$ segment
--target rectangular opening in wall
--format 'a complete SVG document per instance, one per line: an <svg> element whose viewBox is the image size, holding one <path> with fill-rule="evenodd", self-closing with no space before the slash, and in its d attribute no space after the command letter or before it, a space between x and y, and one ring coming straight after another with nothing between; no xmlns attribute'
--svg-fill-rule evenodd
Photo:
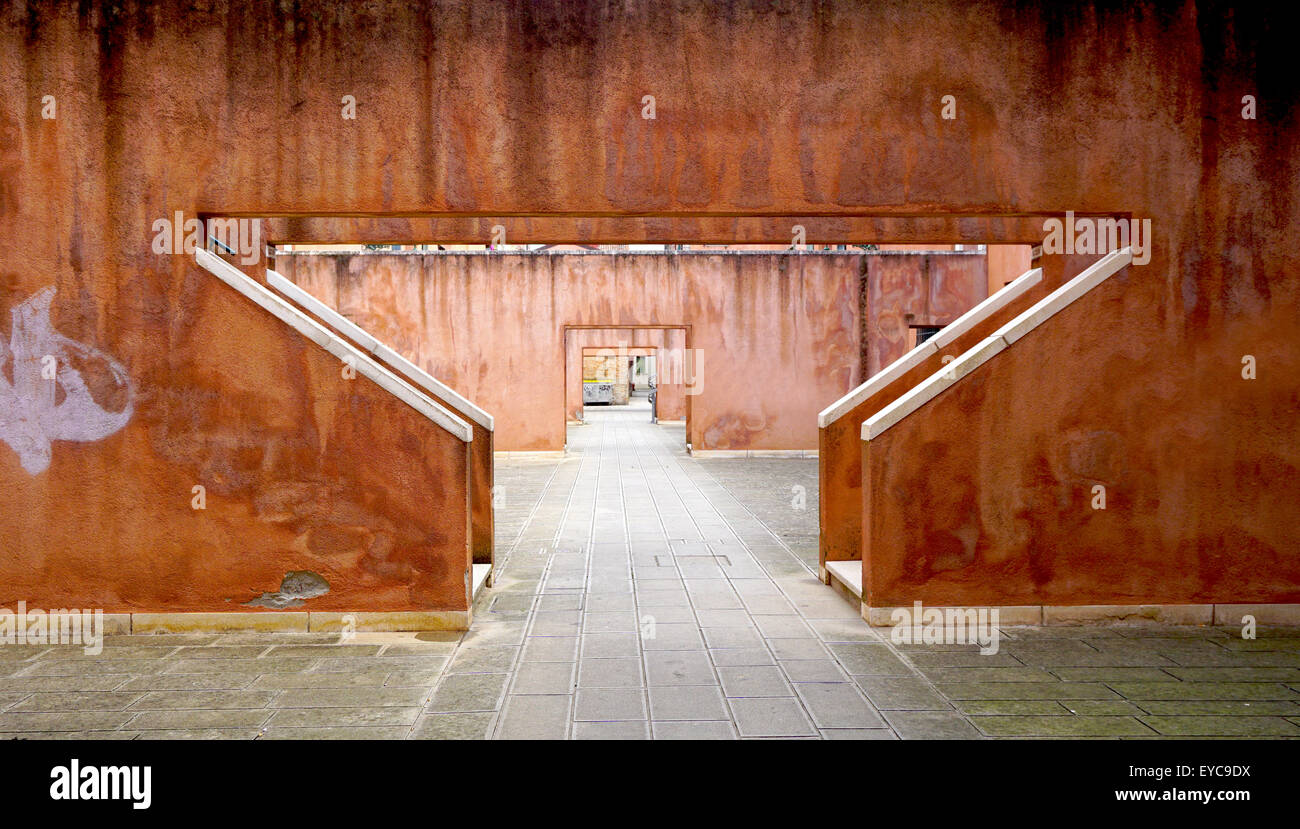
<svg viewBox="0 0 1300 829"><path fill-rule="evenodd" d="M1021 246L1024 255L1002 257L1019 268L1029 249L1024 246L934 244L816 243L721 244L709 242L599 244L498 239L494 223L481 224L482 235L438 241L415 234L416 221L389 236L379 221L285 222L269 232L276 270L381 342L494 415L497 452L562 452L569 445L570 427L628 410L682 431L671 441L695 454L810 453L818 450L818 413L1016 276L994 259ZM291 238L299 230L322 240L308 243ZM342 228L367 230L350 243ZM851 321L844 318L844 298L853 297Z"/></svg>
<svg viewBox="0 0 1300 829"><path fill-rule="evenodd" d="M909 327L909 332L908 345L910 349L922 344L940 332L943 326L935 325L914 325Z"/></svg>

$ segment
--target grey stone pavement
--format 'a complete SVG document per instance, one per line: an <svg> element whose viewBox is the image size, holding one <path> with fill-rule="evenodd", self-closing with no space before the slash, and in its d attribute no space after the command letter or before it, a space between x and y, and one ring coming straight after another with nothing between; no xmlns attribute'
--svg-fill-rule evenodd
<svg viewBox="0 0 1300 829"><path fill-rule="evenodd" d="M87 657L79 647L0 647L0 737L17 738L736 739L1300 737L1300 629L1263 629L1258 639L1242 640L1233 629L1138 626L1004 628L999 653L987 657L964 645L897 646L861 621L855 608L816 579L817 471L815 459L692 459L685 452L682 426L650 425L644 409L618 407L590 412L586 425L571 427L568 458L499 460L496 475L504 500L497 513L499 573L477 601L472 629L464 634L360 634L343 644L334 633L109 636L102 655Z"/></svg>

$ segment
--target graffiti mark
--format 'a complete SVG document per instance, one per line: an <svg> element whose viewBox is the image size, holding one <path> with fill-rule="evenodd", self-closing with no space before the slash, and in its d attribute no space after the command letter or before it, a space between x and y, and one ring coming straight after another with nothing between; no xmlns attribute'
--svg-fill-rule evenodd
<svg viewBox="0 0 1300 829"><path fill-rule="evenodd" d="M57 290L51 285L11 309L12 326L9 346L0 341L0 439L18 454L22 467L33 476L45 471L50 463L53 441L98 441L120 430L130 419L133 409L133 390L124 367L99 350L65 337L54 330L50 320L50 306ZM93 397L82 371L105 368L114 384L125 391L126 405L118 411L106 411Z"/></svg>

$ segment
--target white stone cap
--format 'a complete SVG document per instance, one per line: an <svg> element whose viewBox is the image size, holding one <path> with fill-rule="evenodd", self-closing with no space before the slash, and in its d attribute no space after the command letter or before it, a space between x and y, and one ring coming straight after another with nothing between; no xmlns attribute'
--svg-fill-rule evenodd
<svg viewBox="0 0 1300 829"><path fill-rule="evenodd" d="M911 350L819 413L819 428L824 428L846 414L859 404L912 369L971 329L977 324L1025 293L1042 280L1042 269L1028 271L966 312L926 341Z"/></svg>
<svg viewBox="0 0 1300 829"><path fill-rule="evenodd" d="M366 377L466 443L472 442L472 429L470 425L385 368L373 359L238 269L206 250L196 249L195 255L196 262L261 307L330 353L342 360L350 360L358 373Z"/></svg>
<svg viewBox="0 0 1300 829"><path fill-rule="evenodd" d="M268 283L297 304L344 335L383 362L396 369L417 384L443 399L457 411L490 431L494 430L494 417L365 331L340 313L276 271L267 269Z"/></svg>
<svg viewBox="0 0 1300 829"><path fill-rule="evenodd" d="M861 440L868 441L873 439L987 361L1090 291L1133 260L1130 247L1109 254L1005 325L996 332L923 381L864 422L861 428Z"/></svg>

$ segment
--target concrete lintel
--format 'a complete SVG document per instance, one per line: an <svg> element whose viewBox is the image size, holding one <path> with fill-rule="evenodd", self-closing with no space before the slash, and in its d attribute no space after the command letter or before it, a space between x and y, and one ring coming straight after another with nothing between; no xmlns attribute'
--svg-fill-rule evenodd
<svg viewBox="0 0 1300 829"><path fill-rule="evenodd" d="M987 338L961 355L863 422L861 429L861 438L868 441L876 437L931 400L1007 347L1005 340L995 335Z"/></svg>
<svg viewBox="0 0 1300 829"><path fill-rule="evenodd" d="M846 414L860 403L878 392L930 357L937 354L938 349L932 338L912 349L874 375L865 382L823 410L818 417L819 428L825 428Z"/></svg>
<svg viewBox="0 0 1300 829"><path fill-rule="evenodd" d="M1132 248L1125 248L1108 254L1052 293L1001 328L997 333L1010 345L1092 290L1132 261Z"/></svg>
<svg viewBox="0 0 1300 829"><path fill-rule="evenodd" d="M991 336L963 354L945 368L938 371L874 415L862 424L861 438L865 441L873 439L935 397L947 388L1099 285L1132 261L1131 247L1110 253L1005 325Z"/></svg>
<svg viewBox="0 0 1300 829"><path fill-rule="evenodd" d="M931 339L939 350L949 346L958 338L973 329L977 324L1003 308L1042 281L1043 272L1040 267L1028 271L1005 286L950 324L941 328Z"/></svg>

